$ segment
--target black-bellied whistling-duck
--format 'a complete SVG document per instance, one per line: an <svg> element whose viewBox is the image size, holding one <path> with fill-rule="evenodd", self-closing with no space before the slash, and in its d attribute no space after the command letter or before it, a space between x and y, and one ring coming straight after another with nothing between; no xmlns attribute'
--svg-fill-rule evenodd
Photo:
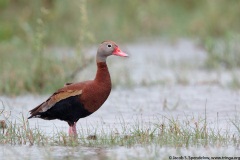
<svg viewBox="0 0 240 160"><path fill-rule="evenodd" d="M58 90L52 95L44 102L35 108L30 111L31 116L27 119L34 118L41 118L47 120L59 119L65 121L69 124L69 136L77 136L76 125L77 121L81 118L88 116L93 113L100 108L103 103L105 102L109 95L111 90L111 81L110 76L106 62L106 58L111 55L115 55L123 57L127 57L128 55L120 50L116 43L112 41L103 41L100 45L97 51L96 59L97 65L97 72L94 80L85 81L79 83L67 84L62 88Z"/></svg>

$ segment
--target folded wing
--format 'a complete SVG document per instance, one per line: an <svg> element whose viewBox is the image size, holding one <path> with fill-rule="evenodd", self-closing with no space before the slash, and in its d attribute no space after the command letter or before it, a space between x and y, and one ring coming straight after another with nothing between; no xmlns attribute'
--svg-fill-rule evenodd
<svg viewBox="0 0 240 160"><path fill-rule="evenodd" d="M56 92L51 96L44 102L38 106L31 110L30 111L31 116L27 119L29 119L37 115L39 115L39 113L42 113L47 111L52 108L55 104L65 99L75 96L79 95L79 97L82 93L82 90L60 90Z"/></svg>

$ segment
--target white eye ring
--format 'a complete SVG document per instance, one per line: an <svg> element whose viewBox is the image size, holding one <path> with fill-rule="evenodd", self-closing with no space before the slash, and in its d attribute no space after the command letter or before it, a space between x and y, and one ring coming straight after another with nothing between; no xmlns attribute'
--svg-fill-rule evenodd
<svg viewBox="0 0 240 160"><path fill-rule="evenodd" d="M107 47L110 48L113 46L110 44L108 44Z"/></svg>

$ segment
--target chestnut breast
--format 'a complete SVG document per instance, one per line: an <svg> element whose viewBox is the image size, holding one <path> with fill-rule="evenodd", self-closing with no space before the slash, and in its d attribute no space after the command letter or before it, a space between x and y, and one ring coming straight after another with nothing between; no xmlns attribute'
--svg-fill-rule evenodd
<svg viewBox="0 0 240 160"><path fill-rule="evenodd" d="M108 97L111 91L111 84L100 84L93 81L90 82L92 83L90 83L83 88L82 94L80 98L80 99L84 106L84 108L90 112L94 112L99 109L106 100Z"/></svg>

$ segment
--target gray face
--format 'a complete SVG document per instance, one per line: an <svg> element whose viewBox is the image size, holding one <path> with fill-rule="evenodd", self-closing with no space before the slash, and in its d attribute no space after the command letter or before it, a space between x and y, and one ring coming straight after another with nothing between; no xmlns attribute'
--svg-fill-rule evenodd
<svg viewBox="0 0 240 160"><path fill-rule="evenodd" d="M118 47L114 42L110 41L105 41L101 43L98 49L97 54L97 61L100 62L105 62L107 57L113 54L114 50Z"/></svg>

